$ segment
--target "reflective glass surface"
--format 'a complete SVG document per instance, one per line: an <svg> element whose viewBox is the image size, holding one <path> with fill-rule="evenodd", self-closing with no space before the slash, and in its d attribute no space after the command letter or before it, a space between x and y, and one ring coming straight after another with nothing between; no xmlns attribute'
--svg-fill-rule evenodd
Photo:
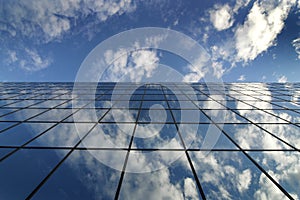
<svg viewBox="0 0 300 200"><path fill-rule="evenodd" d="M0 199L8 200L25 199L166 199L300 199L300 103L299 99L300 84L258 83L188 83L108 83L100 83L95 87L90 83L80 83L75 87L74 83L0 83Z"/></svg>

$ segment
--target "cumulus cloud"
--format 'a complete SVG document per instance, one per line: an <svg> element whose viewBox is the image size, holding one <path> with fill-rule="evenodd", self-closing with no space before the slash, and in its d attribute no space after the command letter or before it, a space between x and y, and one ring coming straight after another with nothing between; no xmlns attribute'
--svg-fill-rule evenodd
<svg viewBox="0 0 300 200"><path fill-rule="evenodd" d="M184 177L178 173L175 173L171 167L165 169L145 174L132 174L125 177L120 194L121 199L132 199L133 197L137 199L142 199L146 197L150 199L199 199L199 197L196 190L194 181L188 177ZM185 168L181 168L182 170L186 170Z"/></svg>
<svg viewBox="0 0 300 200"><path fill-rule="evenodd" d="M91 39L95 31L95 25L103 22L113 15L120 15L126 12L132 12L135 8L134 3L130 0L121 0L117 2L113 0L55 0L51 1L41 0L42 1L36 0L31 1L27 0L23 1L12 0L1 4L1 10L6 12L0 12L0 23L1 43L3 40L3 49L8 52L8 58L3 60L5 65L10 66L11 69L17 66L23 69L23 70L32 72L47 68L51 64L52 60L47 56L43 55L38 49L34 49L30 47L24 48L28 40L33 44L45 44L54 41L59 41L69 33L74 28L76 28L77 24L80 24L80 28L79 32L85 30L84 33ZM17 40L12 47L10 43ZM87 23L80 23L83 19ZM93 18L91 21L91 15Z"/></svg>
<svg viewBox="0 0 300 200"><path fill-rule="evenodd" d="M276 44L275 40L277 36L282 30L284 26L284 22L287 17L291 7L295 5L296 1L294 0L284 0L276 4L274 1L263 1L255 2L248 15L246 20L243 25L238 26L235 33L235 47L237 52L236 59L238 61L245 61L245 62L253 60L260 54L265 51L271 46Z"/></svg>
<svg viewBox="0 0 300 200"><path fill-rule="evenodd" d="M286 83L287 81L287 77L283 75L276 80L280 83Z"/></svg>
<svg viewBox="0 0 300 200"><path fill-rule="evenodd" d="M245 7L249 4L250 0L237 0L235 5L233 7L227 4L222 5L218 4L215 5L214 8L209 10L210 20L214 27L216 29L219 31L225 30L231 27L232 27L233 24L235 20L234 19L234 14L238 13L239 9Z"/></svg>
<svg viewBox="0 0 300 200"><path fill-rule="evenodd" d="M284 199L286 198L284 194L278 189L275 188L274 185L270 184L270 180L263 174L261 174L259 180L259 184L261 187L259 190L255 191L254 197L256 198L254 199ZM269 184L266 184L267 183Z"/></svg>
<svg viewBox="0 0 300 200"><path fill-rule="evenodd" d="M150 50L138 50L130 53L125 49L121 49L116 52L110 51L112 50L107 50L105 54L105 58L106 62L113 60L114 62L108 67L107 71L104 76L104 80L109 81L123 81L128 79L128 81L141 82L144 78L148 78L152 76L153 71L157 68L159 60L156 51Z"/></svg>
<svg viewBox="0 0 300 200"><path fill-rule="evenodd" d="M40 56L35 50L25 49L26 54L28 55L28 59L24 59L20 61L20 67L25 70L30 71L39 71L39 70L47 68L51 63L52 62L51 59L43 57Z"/></svg>
<svg viewBox="0 0 300 200"><path fill-rule="evenodd" d="M249 4L251 0L236 0L236 3L233 9L233 12L236 13L237 13L239 9L245 7L249 5L247 4Z"/></svg>
<svg viewBox="0 0 300 200"><path fill-rule="evenodd" d="M221 31L230 28L233 24L234 21L233 16L233 12L231 8L228 4L227 4L220 6L221 5L216 5L215 8L209 11L210 15L210 20L211 22L218 31Z"/></svg>
<svg viewBox="0 0 300 200"><path fill-rule="evenodd" d="M219 79L222 77L225 71L221 62L213 62L212 64L213 72L214 76L218 78Z"/></svg>
<svg viewBox="0 0 300 200"><path fill-rule="evenodd" d="M241 81L245 81L246 80L245 75L242 75L236 80Z"/></svg>
<svg viewBox="0 0 300 200"><path fill-rule="evenodd" d="M13 63L17 61L18 59L16 53L16 51L9 50L7 54L8 54L8 60L7 58L8 63Z"/></svg>
<svg viewBox="0 0 300 200"><path fill-rule="evenodd" d="M268 173L287 190L294 199L299 199L299 194L298 190L300 182L299 181L299 166L300 164L298 155L292 152L287 152L283 151L281 152L276 152L250 153L253 158L262 166L266 169ZM239 110L239 113L252 121L261 122L272 122L275 124L265 124L259 125L264 129L280 138L284 141L297 147L300 143L298 135L298 128L293 126L280 124L281 123L288 123L278 118L274 118L270 115L264 112L255 112L252 110ZM247 125L238 130L234 130L235 134L234 137L243 148L250 148L277 149L290 148L264 131L260 130L255 130L259 128ZM267 102L272 102L272 94L265 84L258 84L255 86L259 87L259 90L264 90L265 97L264 99L267 103L263 103L262 101L251 101L251 105L257 108L265 109L269 109L267 112L273 115L276 115L286 120L291 121L298 116L293 116L281 110L273 110L272 104ZM283 195L280 190L270 183L270 182L264 174L261 174L259 178L259 188L254 195L256 199L282 199ZM238 109L242 109L243 105L238 100L236 107ZM250 133L256 133L254 134L249 134L246 138L244 134L245 132ZM243 91L244 94L251 94L251 91ZM285 159L285 163L281 161ZM234 94L230 95L234 97ZM240 93L240 98L242 98Z"/></svg>
<svg viewBox="0 0 300 200"><path fill-rule="evenodd" d="M244 170L241 174L238 175L237 189L238 187L239 192L242 192L248 189L251 183L252 176L251 174L251 170L249 169Z"/></svg>
<svg viewBox="0 0 300 200"><path fill-rule="evenodd" d="M186 82L197 82L204 78L206 74L207 74L210 69L207 68L206 64L208 60L208 58L203 54L201 54L195 61L193 64L189 64L187 67L188 71L183 78L183 81Z"/></svg>
<svg viewBox="0 0 300 200"><path fill-rule="evenodd" d="M14 65L18 66L22 69L30 72L39 71L46 68L52 63L52 59L48 57L44 56L41 56L36 49L33 49L25 48L21 55L20 51L18 54L16 51L10 50L7 53L8 56L6 60L5 60L7 65L9 65L14 66Z"/></svg>
<svg viewBox="0 0 300 200"><path fill-rule="evenodd" d="M98 1L94 0L89 1L87 0L68 0L40 1L37 0L33 1L24 0L26 1L11 1L2 5L5 12L1 12L0 17L2 22L0 25L0 31L4 31L10 33L11 36L16 36L17 34L34 39L39 39L43 42L48 42L59 38L70 30L72 25L76 26L76 21L82 18L85 18L92 14L96 16L98 23L104 21L111 16L117 14L122 14L125 12L130 12L136 8L130 0L122 0L118 2L111 0L102 0Z"/></svg>
<svg viewBox="0 0 300 200"><path fill-rule="evenodd" d="M294 47L296 52L298 56L298 59L300 59L300 38L298 38L292 41L293 48Z"/></svg>
<svg viewBox="0 0 300 200"><path fill-rule="evenodd" d="M198 199L198 195L196 186L194 181L190 178L186 178L184 181L184 189L186 197L187 198L194 199Z"/></svg>

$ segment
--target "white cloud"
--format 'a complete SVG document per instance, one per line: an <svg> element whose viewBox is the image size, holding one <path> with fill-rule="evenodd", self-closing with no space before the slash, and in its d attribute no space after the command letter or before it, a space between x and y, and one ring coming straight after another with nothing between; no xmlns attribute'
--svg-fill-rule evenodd
<svg viewBox="0 0 300 200"><path fill-rule="evenodd" d="M12 63L16 62L18 60L17 56L16 51L9 50L8 53L8 60L7 60L9 64Z"/></svg>
<svg viewBox="0 0 300 200"><path fill-rule="evenodd" d="M131 199L133 198L138 199L142 199L146 197L150 199L184 199L184 195L186 196L191 195L191 193L185 194L185 192L191 192L189 191L183 190L187 188L182 188L183 184L186 184L186 178L179 181L171 181L173 175L170 173L175 173L171 169L165 168L165 169L146 174L138 174L127 176L124 180L124 184L122 185L122 189L120 195L121 199ZM196 196L196 200L200 197ZM189 184L190 187L193 184ZM186 185L183 186L186 187Z"/></svg>
<svg viewBox="0 0 300 200"><path fill-rule="evenodd" d="M173 26L177 26L179 22L179 19L177 19L173 22Z"/></svg>
<svg viewBox="0 0 300 200"><path fill-rule="evenodd" d="M280 83L286 83L287 81L287 77L283 75L276 80Z"/></svg>
<svg viewBox="0 0 300 200"><path fill-rule="evenodd" d="M271 199L286 199L286 197L280 190L275 188L274 185L272 185L270 181L263 173L260 175L259 182L260 188L256 191L255 191L254 195L255 199L260 199L264 200Z"/></svg>
<svg viewBox="0 0 300 200"><path fill-rule="evenodd" d="M251 177L252 179L251 170L249 169L247 169L242 172L242 173L238 175L237 186L238 189L240 193L241 193L248 189L251 183Z"/></svg>
<svg viewBox="0 0 300 200"><path fill-rule="evenodd" d="M236 6L232 7L227 4L221 5L218 4L214 5L214 8L209 10L210 20L214 27L216 29L219 31L225 30L231 27L233 27L232 26L234 22L234 14L238 13L239 9L245 7L249 4L250 0L237 0L235 5Z"/></svg>
<svg viewBox="0 0 300 200"><path fill-rule="evenodd" d="M205 54L201 54L194 62L194 63L187 66L188 74L187 72L183 78L183 81L186 82L197 82L204 78L206 74L207 74L209 70L206 65L208 60L208 59Z"/></svg>
<svg viewBox="0 0 300 200"><path fill-rule="evenodd" d="M29 72L38 71L47 68L52 62L51 58L49 58L45 56L41 56L36 49L33 49L25 48L21 55L20 51L18 54L16 51L10 50L7 53L8 56L4 63L8 65L9 66L17 66L26 71L31 71Z"/></svg>
<svg viewBox="0 0 300 200"><path fill-rule="evenodd" d="M245 81L246 80L245 75L242 75L236 80L241 81Z"/></svg>
<svg viewBox="0 0 300 200"><path fill-rule="evenodd" d="M233 12L236 13L237 13L239 9L245 7L249 5L247 4L249 4L251 0L236 0L236 3L233 9Z"/></svg>
<svg viewBox="0 0 300 200"><path fill-rule="evenodd" d="M248 15L246 20L243 25L238 26L235 33L235 47L237 52L236 59L238 61L248 61L253 60L261 53L267 50L271 46L275 45L275 40L277 36L282 30L284 26L284 21L287 17L291 7L295 5L296 1L294 0L283 0L276 5L275 1L268 2L266 1L255 2Z"/></svg>
<svg viewBox="0 0 300 200"><path fill-rule="evenodd" d="M38 54L36 50L31 50L26 48L25 51L25 55L27 56L23 59L19 61L20 67L25 70L28 71L38 71L47 68L51 63L51 59L42 57Z"/></svg>
<svg viewBox="0 0 300 200"><path fill-rule="evenodd" d="M264 167L271 176L285 188L289 188L289 192L295 199L299 199L298 189L300 184L299 179L299 168L300 162L298 155L290 152L265 152L261 154L255 153L251 155L258 163ZM283 140L295 146L297 146L300 142L297 128L287 125L278 124L283 121L278 118L272 118L272 116L265 113L253 112L253 110L239 110L239 113L252 121L261 122L269 122L273 121L274 125L267 124L259 125L263 128L274 134ZM260 129L260 132L254 129L259 129L247 125L246 128L242 128L238 131L235 132L239 133L240 137L236 138L239 144L245 148L252 148L256 147L266 149L280 149L287 148L286 145ZM272 184L263 173L259 178L259 188L254 195L257 199L282 199L284 196L282 192ZM261 101L255 103L251 102L253 106L264 109L268 109L270 114L276 115L291 122L292 116L280 111L272 110L272 105L268 103L264 105ZM260 90L264 90L265 98L263 99L269 103L272 99L272 95L265 84L257 84ZM238 109L243 108L242 104L238 101L236 108ZM249 134L248 138L245 138L244 134L245 132L250 133L256 133L254 134ZM251 94L251 91L242 91L246 94ZM285 159L285 163L281 161ZM237 137L237 134L234 136Z"/></svg>
<svg viewBox="0 0 300 200"><path fill-rule="evenodd" d="M298 38L292 41L293 48L294 47L296 52L298 55L298 59L300 59L300 38Z"/></svg>
<svg viewBox="0 0 300 200"><path fill-rule="evenodd" d="M156 51L148 50L138 50L130 53L125 49L121 49L116 52L112 52L111 50L106 51L105 56L105 60L108 65L111 64L108 68L104 76L104 81L130 81L139 82L143 80L143 78L151 78L153 71L157 68L159 60ZM111 60L113 60L113 63L107 63Z"/></svg>
<svg viewBox="0 0 300 200"><path fill-rule="evenodd" d="M8 41L13 41L17 40L17 47L9 45L5 47L8 52L8 57L3 60L4 64L12 68L19 67L27 71L38 71L46 68L51 64L52 60L35 49L25 48L23 47L27 45L23 43L22 38L24 38L24 41L31 38L31 43L36 44L47 43L53 41L60 41L72 28L77 26L77 21L90 21L83 25L81 23L80 31L82 31L91 39L95 31L98 31L95 25L104 21L114 15L120 15L126 12L130 12L135 9L134 3L130 0L121 0L117 2L113 0L52 0L54 1L37 0L29 1L31 0L17 1L13 0L1 5L4 8L0 8L6 12L0 12L0 18L2 19L0 23L0 32L7 32L6 37L8 37ZM90 16L95 16L92 21ZM89 20L85 20L88 16Z"/></svg>
<svg viewBox="0 0 300 200"><path fill-rule="evenodd" d="M233 16L232 8L227 4L223 5L216 5L215 8L209 11L210 15L210 20L211 22L218 31L226 30L232 26L234 21Z"/></svg>
<svg viewBox="0 0 300 200"><path fill-rule="evenodd" d="M217 77L219 79L222 77L225 71L225 69L223 67L222 63L218 62L212 62L213 73L215 77Z"/></svg>
<svg viewBox="0 0 300 200"><path fill-rule="evenodd" d="M36 0L32 1L26 0L20 2L12 1L6 4L3 4L5 12L0 13L0 17L5 20L0 26L0 30L3 31L9 32L11 36L15 36L17 33L27 37L40 40L43 42L48 42L60 38L71 29L71 24L73 23L76 27L76 20L87 17L92 14L95 14L98 21L93 23L99 23L116 14L122 14L125 12L129 12L135 9L135 5L129 0L122 0L118 2L111 0L65 0L43 1Z"/></svg>
<svg viewBox="0 0 300 200"><path fill-rule="evenodd" d="M198 195L195 183L191 178L186 178L184 181L184 189L186 198L194 199L198 199Z"/></svg>

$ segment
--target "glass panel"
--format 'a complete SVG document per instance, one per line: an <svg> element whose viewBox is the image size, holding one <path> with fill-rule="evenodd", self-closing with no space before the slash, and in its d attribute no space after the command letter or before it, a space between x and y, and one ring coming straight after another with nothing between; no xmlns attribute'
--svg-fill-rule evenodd
<svg viewBox="0 0 300 200"><path fill-rule="evenodd" d="M244 103L240 101L225 101L227 102L222 102L224 106L225 104L228 108L233 109L253 109L253 107Z"/></svg>
<svg viewBox="0 0 300 200"><path fill-rule="evenodd" d="M10 104L16 102L16 100L0 100L0 107L4 106L8 104ZM2 98L1 95L0 98Z"/></svg>
<svg viewBox="0 0 300 200"><path fill-rule="evenodd" d="M198 109L198 108L193 102L189 101L169 101L169 105L171 109Z"/></svg>
<svg viewBox="0 0 300 200"><path fill-rule="evenodd" d="M95 110L91 109L81 109L74 114L69 117L62 122L80 122L78 123L87 122L98 122L98 121L107 111L107 109L99 109Z"/></svg>
<svg viewBox="0 0 300 200"><path fill-rule="evenodd" d="M272 111L267 111L269 112L276 115L276 116L281 117L281 118L293 123L300 123L300 113L295 112L290 110L276 110Z"/></svg>
<svg viewBox="0 0 300 200"><path fill-rule="evenodd" d="M263 111L259 110L238 110L238 113L242 115L244 117L255 123L289 123L285 121L269 114Z"/></svg>
<svg viewBox="0 0 300 200"><path fill-rule="evenodd" d="M177 95L171 94L166 94L166 99L170 101L184 101L189 100L185 95L175 94Z"/></svg>
<svg viewBox="0 0 300 200"><path fill-rule="evenodd" d="M141 101L120 101L116 102L113 106L113 108L124 108L129 109L127 108L132 109L139 109L140 107Z"/></svg>
<svg viewBox="0 0 300 200"><path fill-rule="evenodd" d="M157 100L164 101L165 100L165 96L163 95L155 94L157 95L145 95L143 96L143 100L147 100L145 101L149 100L152 101Z"/></svg>
<svg viewBox="0 0 300 200"><path fill-rule="evenodd" d="M120 124L122 123L116 124L107 123L103 124L100 124L95 127L84 140L80 143L79 147L94 148L128 148L135 124Z"/></svg>
<svg viewBox="0 0 300 200"><path fill-rule="evenodd" d="M4 131L3 130L8 128L17 123L13 122L0 122L0 133Z"/></svg>
<svg viewBox="0 0 300 200"><path fill-rule="evenodd" d="M139 117L138 122L151 123L158 123L173 122L173 121L170 110L161 110L151 109L149 110L141 110L140 113Z"/></svg>
<svg viewBox="0 0 300 200"><path fill-rule="evenodd" d="M131 123L136 121L137 116L138 112L138 110L130 109L131 110L124 109L126 110L120 109L111 109L104 117L101 121L102 122L119 122L117 123L124 122L131 122Z"/></svg>
<svg viewBox="0 0 300 200"><path fill-rule="evenodd" d="M123 164L126 152L118 151L90 151L94 153L92 154L88 151L77 151L75 150L63 163L36 194L32 199L42 199L46 200L59 199L113 199L117 188L120 177L121 172L106 166L103 164L92 155L95 153L103 153L109 155L118 155Z"/></svg>
<svg viewBox="0 0 300 200"><path fill-rule="evenodd" d="M179 137L176 127L174 124L158 124L152 123L150 124L137 124L134 137L133 144L132 148L142 148L140 149L149 148L156 148L161 149L166 148L170 149L177 148L183 148L182 144Z"/></svg>
<svg viewBox="0 0 300 200"><path fill-rule="evenodd" d="M22 149L12 155L0 163L0 195L1 199L25 199L38 185L58 163L66 154L68 152L65 150L54 150L38 149L32 150L26 149Z"/></svg>
<svg viewBox="0 0 300 200"><path fill-rule="evenodd" d="M33 123L22 123L9 129L5 131L0 134L0 145L3 146L17 146L22 145L28 141L41 133L55 124L51 123L37 123L39 124Z"/></svg>
<svg viewBox="0 0 300 200"><path fill-rule="evenodd" d="M225 107L219 103L215 101L211 101L213 100L209 101L198 101L198 104L200 108L205 109L226 109L226 107Z"/></svg>
<svg viewBox="0 0 300 200"><path fill-rule="evenodd" d="M58 105L63 103L67 101L63 100L64 101L60 100L47 100L49 101L45 101L41 103L35 104L37 105L30 106L30 108L52 108L58 106Z"/></svg>
<svg viewBox="0 0 300 200"><path fill-rule="evenodd" d="M187 148L192 149L237 149L237 147L223 134L219 128L212 124L179 124L179 129L183 139Z"/></svg>
<svg viewBox="0 0 300 200"><path fill-rule="evenodd" d="M300 199L300 171L299 173L300 165L300 156L299 152L291 152L279 151L277 152L249 152L249 153L266 171L282 186L283 186L286 191L295 199Z"/></svg>
<svg viewBox="0 0 300 200"><path fill-rule="evenodd" d="M222 151L218 152L189 152L190 155L196 169L199 180L207 199L234 199L237 197L240 199L288 199L255 165L250 162L242 152L231 152Z"/></svg>
<svg viewBox="0 0 300 200"><path fill-rule="evenodd" d="M112 106L112 102L110 101L100 100L96 100L95 103L95 108L111 108Z"/></svg>
<svg viewBox="0 0 300 200"><path fill-rule="evenodd" d="M6 109L2 108L1 110L0 108L0 120L5 120L5 119L3 116L1 119L1 116L8 115L8 113L10 113L19 109Z"/></svg>
<svg viewBox="0 0 300 200"><path fill-rule="evenodd" d="M274 102L275 105L278 105L288 109L300 109L300 104L296 104L291 102Z"/></svg>
<svg viewBox="0 0 300 200"><path fill-rule="evenodd" d="M168 106L166 101L143 101L142 104L142 108L145 109L168 109Z"/></svg>
<svg viewBox="0 0 300 200"><path fill-rule="evenodd" d="M201 199L196 183L186 158L185 156L179 157L181 158L174 162L175 163L161 164L162 169L158 171L151 170L151 157L141 155L142 154L135 154L131 152L130 153L127 166L130 170L130 171L134 172L135 169L139 170L141 168L138 166L143 166L145 171L150 171L150 173L128 173L125 174L120 193L120 199L165 199ZM160 152L161 157L167 157L175 153L173 152ZM137 155L140 155L140 159L138 159Z"/></svg>
<svg viewBox="0 0 300 200"><path fill-rule="evenodd" d="M25 107L32 106L30 105L36 104L43 101L39 100L24 100L19 102L18 102L8 105L11 107Z"/></svg>
<svg viewBox="0 0 300 200"><path fill-rule="evenodd" d="M60 121L64 119L68 116L72 114L73 110L71 109L52 109L48 111L29 120L32 121L47 121L56 122Z"/></svg>
<svg viewBox="0 0 300 200"><path fill-rule="evenodd" d="M72 105L74 105L72 104L72 101L66 101L67 102L56 107L56 108L73 108ZM75 108L75 107L74 108Z"/></svg>
<svg viewBox="0 0 300 200"><path fill-rule="evenodd" d="M172 112L174 116L176 122L179 123L210 123L209 119L199 110L172 110Z"/></svg>
<svg viewBox="0 0 300 200"><path fill-rule="evenodd" d="M0 159L1 159L5 156L10 152L14 150L14 148L0 148Z"/></svg>
<svg viewBox="0 0 300 200"><path fill-rule="evenodd" d="M131 95L122 95L119 100L126 100L130 99L130 101L141 101L143 97L143 95L141 94L135 94Z"/></svg>
<svg viewBox="0 0 300 200"><path fill-rule="evenodd" d="M294 125L290 124L262 124L258 126L260 126L288 143L299 149L300 147L300 138L299 134L300 132L300 128Z"/></svg>
<svg viewBox="0 0 300 200"><path fill-rule="evenodd" d="M13 121L23 121L28 119L45 111L47 109L22 109L15 112L4 116L0 118L0 120Z"/></svg>
<svg viewBox="0 0 300 200"><path fill-rule="evenodd" d="M42 135L27 145L28 146L37 146L58 147L72 147L80 140L79 136L77 132L78 128L76 128L82 126L81 127L85 128L86 124L76 124L75 128L75 124L64 123L60 123L62 124L59 124ZM83 130L86 132L80 133L80 134L84 135L84 133L88 133L86 129Z"/></svg>
<svg viewBox="0 0 300 200"><path fill-rule="evenodd" d="M245 119L241 117L232 111L230 110L202 110L216 123L247 123L249 122Z"/></svg>
<svg viewBox="0 0 300 200"><path fill-rule="evenodd" d="M241 124L227 125L228 124L224 125L223 129L240 147L244 149L290 149L290 147L268 133L256 126L252 124Z"/></svg>

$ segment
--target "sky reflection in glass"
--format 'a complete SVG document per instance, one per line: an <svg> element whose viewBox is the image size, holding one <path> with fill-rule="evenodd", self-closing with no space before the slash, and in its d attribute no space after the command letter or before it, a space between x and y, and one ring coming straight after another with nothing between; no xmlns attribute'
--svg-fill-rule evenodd
<svg viewBox="0 0 300 200"><path fill-rule="evenodd" d="M218 85L207 86L201 83L190 84L191 89L187 90L185 84L179 83L149 84L141 85L130 83L121 83L119 89L115 89L115 83L100 83L95 96L91 96L89 86L84 84L78 96L72 96L73 83L3 83L0 87L0 148L0 199L24 199L28 197L35 199L164 199L264 199L299 199L300 177L300 134L300 119L299 84L288 87L284 84L260 84L256 83L224 84L224 91L220 91ZM78 104L72 109L71 97L78 99ZM133 94L128 92L137 87Z"/></svg>

